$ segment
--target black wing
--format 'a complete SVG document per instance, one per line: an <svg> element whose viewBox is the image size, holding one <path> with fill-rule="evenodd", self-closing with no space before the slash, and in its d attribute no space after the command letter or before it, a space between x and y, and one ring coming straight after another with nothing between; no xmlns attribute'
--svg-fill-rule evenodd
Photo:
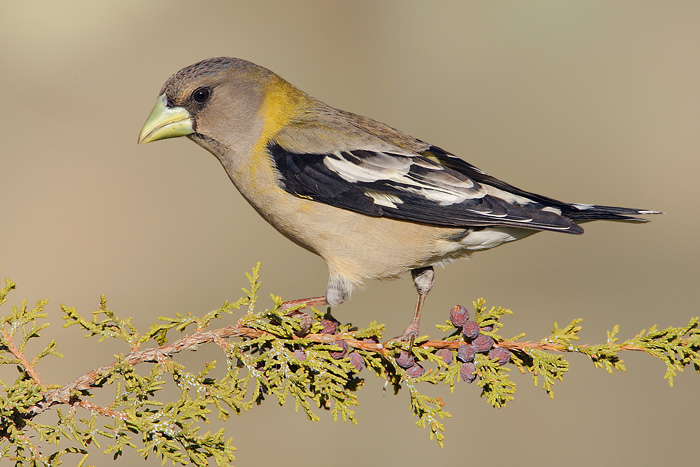
<svg viewBox="0 0 700 467"><path fill-rule="evenodd" d="M280 184L289 193L337 207L376 217L384 217L447 227L490 226L548 230L579 234L584 230L568 218L560 215L561 209L540 202L549 198L533 199L525 192L519 190L515 193L488 184L486 179L482 182L460 170L441 162L436 154L428 153L424 156L363 150L339 151L328 154L302 154L288 151L275 142L267 146L280 175ZM483 172L462 161L479 174L486 176ZM441 157L448 158L443 150Z"/></svg>
<svg viewBox="0 0 700 467"><path fill-rule="evenodd" d="M520 189L498 179L482 171L476 167L446 151L436 146L431 146L421 154L425 157L435 161L464 175L487 187L491 187L506 193L510 196L517 197L527 200L529 209L554 209L560 212L562 216L569 218L575 221L606 220L620 221L647 222L647 220L634 217L632 216L639 215L661 214L660 210L656 211L632 208L576 203L567 203L548 197Z"/></svg>

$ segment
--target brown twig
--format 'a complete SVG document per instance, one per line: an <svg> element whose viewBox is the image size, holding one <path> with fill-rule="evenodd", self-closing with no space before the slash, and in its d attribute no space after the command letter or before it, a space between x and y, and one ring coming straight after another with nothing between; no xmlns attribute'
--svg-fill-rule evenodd
<svg viewBox="0 0 700 467"><path fill-rule="evenodd" d="M104 407L99 406L89 401L85 400L76 400L73 405L89 410L103 416L114 418L118 418L122 420L126 420L129 418L127 414L109 409Z"/></svg>
<svg viewBox="0 0 700 467"><path fill-rule="evenodd" d="M269 333L261 330L244 326L239 322L228 327L205 331L197 331L169 344L154 348L132 351L123 358L124 363L134 366L146 362L162 362L185 350L194 350L200 345L214 343L225 350L231 345L225 339L240 337L256 338ZM75 391L87 390L94 386L98 380L119 362L114 362L108 365L95 369L81 376L72 382L60 388L47 391L42 402L30 408L28 414L32 417L46 410L55 404L66 403L76 403L76 399L70 395ZM302 337L316 342L329 344L342 339L351 347L368 351L386 354L387 344L393 340L382 343L355 339L351 333L342 333L338 334L307 334ZM494 345L513 350L537 349L552 351L567 351L566 345L541 342L519 342L501 341ZM428 340L415 346L425 348L444 348L453 349L459 347L460 341L444 341ZM118 413L81 401L81 406L105 415L123 418ZM631 345L622 345L619 350L632 351L646 351L645 349ZM40 385L40 379L27 361L26 369ZM14 355L26 362L21 353L11 348ZM298 339L295 335L292 339Z"/></svg>
<svg viewBox="0 0 700 467"><path fill-rule="evenodd" d="M185 350L194 350L200 345L219 341L226 338L243 336L250 337L258 337L264 333L256 329L243 327L237 323L230 326L208 331L198 331L184 337L172 343L154 348L133 351L126 355L123 360L126 364L134 366L140 363L149 362L155 363L165 361L173 355ZM95 369L81 376L72 382L58 389L47 391L42 402L28 409L28 413L31 418L57 403L70 403L72 391L89 390L101 376L119 363L115 362L108 365Z"/></svg>
<svg viewBox="0 0 700 467"><path fill-rule="evenodd" d="M319 297L314 297L303 299L299 299L286 301L281 304L279 309L282 311L292 308L298 310L311 307L320 306L327 306L328 304L324 295Z"/></svg>
<svg viewBox="0 0 700 467"><path fill-rule="evenodd" d="M31 458L35 460L40 459L44 459L41 452L38 448L32 441L32 440L21 432L17 432L16 437L20 439L25 447L27 447L32 454ZM9 461L23 461L27 460L26 457L17 457L11 456Z"/></svg>
<svg viewBox="0 0 700 467"><path fill-rule="evenodd" d="M29 375L33 379L35 383L41 386L44 385L40 377L36 371L33 364L32 364L27 360L22 352L17 348L8 332L3 328L0 331L3 340L12 354L19 360L20 364Z"/></svg>
<svg viewBox="0 0 700 467"><path fill-rule="evenodd" d="M537 342L529 341L519 342L505 341L501 341L494 344L495 346L515 350L520 350L535 349L561 352L567 350L567 345L536 341ZM449 342L429 340L421 344L420 347L439 348L446 348L455 349L460 345L461 341L453 341ZM648 352L644 348L628 344L619 346L621 351L635 351ZM591 346L587 344L576 345L578 348Z"/></svg>
<svg viewBox="0 0 700 467"><path fill-rule="evenodd" d="M521 342L500 341L495 345L508 349L522 350L531 349L535 349L553 351L567 351L568 347L567 345L542 342L533 342L531 341ZM619 346L619 351L638 351L647 353L647 349L629 344ZM582 348L591 347L588 343L575 346L579 348L584 347Z"/></svg>

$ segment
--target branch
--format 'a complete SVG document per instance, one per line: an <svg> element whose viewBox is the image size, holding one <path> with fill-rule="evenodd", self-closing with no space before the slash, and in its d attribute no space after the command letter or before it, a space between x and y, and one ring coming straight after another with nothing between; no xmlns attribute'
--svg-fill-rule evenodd
<svg viewBox="0 0 700 467"><path fill-rule="evenodd" d="M448 385L453 392L459 382L478 382L482 397L495 407L502 407L515 396L516 386L509 376L512 367L530 375L553 398L553 386L570 368L562 354L572 352L590 358L594 365L609 370L625 370L619 354L626 351L641 352L664 361L669 385L676 374L690 364L700 372L700 334L697 317L684 326L658 330L655 326L619 343L617 325L600 345L577 344L581 320L574 320L564 328L555 324L551 334L537 341L523 340L524 333L507 339L501 335L503 316L513 313L500 307L487 308L482 298L473 303L473 318L464 306L454 306L446 323L436 326L443 334L441 339L418 338L410 352L406 342L382 339L384 326L373 322L365 329L356 329L312 308L311 315L302 313L309 301L277 302L271 310L254 312L259 286L257 267L248 275L250 286L244 297L200 317L190 314L162 319L141 334L128 319L121 319L108 307L104 296L90 321L70 307L62 307L67 326L77 325L100 339L113 338L123 340L130 351L110 364L88 372L62 387L44 385L34 368L39 359L49 355L59 356L52 341L30 361L23 352L29 339L38 338L45 300L30 310L24 304L2 320L0 364L18 364L23 371L14 385L0 381L7 395L5 406L0 405L0 456L20 459L26 449L39 465L56 465L64 454L87 456L87 447L105 438L110 443L105 452L118 456L128 447L137 448L134 434L140 434L141 455L152 453L180 464L208 465L210 459L222 466L233 460L233 448L223 432L199 434L199 427L213 413L225 419L232 413L241 414L271 397L283 405L290 397L311 421L319 419L313 407L331 412L333 418L356 423L352 407L359 404L355 393L362 385L361 371L366 368L399 392L405 385L410 398L410 409L432 438L443 444L444 428L441 419L449 416L443 400L422 393L426 383ZM208 344L217 345L226 355L226 375L220 379L208 376L215 363L207 363L198 373L188 371L174 359L178 353ZM73 440L74 445L45 457L26 432L35 430L41 438L58 445ZM105 385L117 386L115 401L103 408L85 399ZM211 329L213 322L245 306L247 310L233 325ZM180 400L167 402L155 398L166 384L174 384L180 389ZM33 418L54 407L59 415L57 425L39 425ZM0 305L14 286L9 280L0 292ZM141 363L151 363L150 372L143 375L134 371ZM168 342L171 333L190 330L188 334ZM77 418L79 408L91 413L90 419ZM63 415L58 406L68 404L72 410ZM23 337L19 346L13 340L21 329ZM156 346L141 348L152 341Z"/></svg>
<svg viewBox="0 0 700 467"><path fill-rule="evenodd" d="M215 343L221 347L227 339L239 337L258 338L262 336L275 337L272 333L245 326L239 321L233 325L208 331L198 331L169 344L153 348L133 351L126 355L123 360L89 371L63 387L45 392L44 399L38 404L29 408L29 417L35 416L58 403L71 403L71 393L95 388L95 383L107 374L117 365L123 363L133 366L143 363L153 363L162 362L183 351L194 350L203 344ZM388 349L397 342L391 340L380 343L357 339L350 333L339 334L310 334L303 336L303 340L329 344L343 340L349 347L379 354L386 358ZM569 352L576 351L564 345L542 342L515 342L501 341L493 345L504 349L525 351L531 349L559 352ZM415 346L422 349L458 349L460 341L428 340ZM638 351L648 353L647 349L636 345L627 344L619 346L618 351ZM290 336L289 341L302 340L297 336ZM592 348L587 343L577 348ZM32 378L42 385L38 376ZM30 374L35 374L32 367ZM687 338L681 341L687 343ZM301 306L300 310L307 307Z"/></svg>
<svg viewBox="0 0 700 467"><path fill-rule="evenodd" d="M44 385L35 369L36 358L33 364L28 361L20 350L15 345L12 337L9 332L2 328L0 331L0 335L2 338L2 344L7 347L10 352L17 360L20 365L39 386L43 386Z"/></svg>

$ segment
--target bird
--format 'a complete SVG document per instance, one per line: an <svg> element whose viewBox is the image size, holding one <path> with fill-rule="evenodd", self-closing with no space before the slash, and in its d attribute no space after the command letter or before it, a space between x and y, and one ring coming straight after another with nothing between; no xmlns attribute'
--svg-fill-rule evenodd
<svg viewBox="0 0 700 467"><path fill-rule="evenodd" d="M139 134L138 144L184 136L215 155L242 196L267 222L288 239L322 258L328 267L329 279L325 295L286 302L287 306L337 306L349 299L354 289L367 280L393 278L410 271L418 295L411 322L398 339L410 342L409 350L418 336L421 310L435 279L434 267L544 231L582 235L581 223L597 220L647 222L635 216L661 213L657 211L578 203L568 203L521 189L494 177L444 149L411 136L384 123L327 105L297 88L271 70L240 58L215 57L187 66L168 78Z"/></svg>

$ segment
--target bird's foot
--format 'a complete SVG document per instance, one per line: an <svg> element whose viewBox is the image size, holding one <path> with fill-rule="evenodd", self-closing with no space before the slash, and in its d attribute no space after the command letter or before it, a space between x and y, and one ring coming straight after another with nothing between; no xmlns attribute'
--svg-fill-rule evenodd
<svg viewBox="0 0 700 467"><path fill-rule="evenodd" d="M412 322L404 331L402 335L392 339L389 341L392 342L398 341L405 342L409 342L408 352L411 353L415 341L419 335L419 328L418 323Z"/></svg>

